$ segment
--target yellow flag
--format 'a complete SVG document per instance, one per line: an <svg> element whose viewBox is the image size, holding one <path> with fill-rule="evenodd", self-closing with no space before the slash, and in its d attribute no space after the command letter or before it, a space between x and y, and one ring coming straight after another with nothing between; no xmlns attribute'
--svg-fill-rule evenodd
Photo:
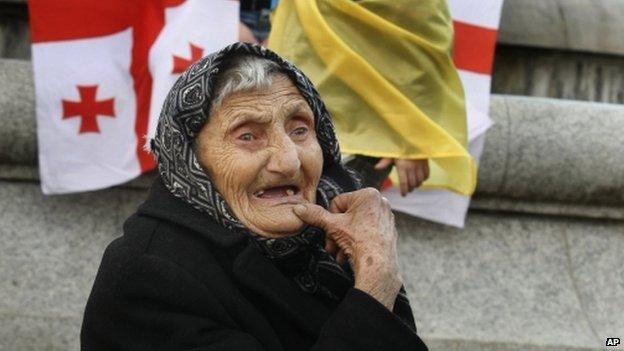
<svg viewBox="0 0 624 351"><path fill-rule="evenodd" d="M452 21L445 0L281 0L272 19L272 29L268 46L304 71L316 85L334 120L342 152L372 156L411 159L429 159L430 177L422 187L444 188L466 195L472 194L476 185L476 167L467 149L466 112L462 85L451 58L453 38Z"/></svg>

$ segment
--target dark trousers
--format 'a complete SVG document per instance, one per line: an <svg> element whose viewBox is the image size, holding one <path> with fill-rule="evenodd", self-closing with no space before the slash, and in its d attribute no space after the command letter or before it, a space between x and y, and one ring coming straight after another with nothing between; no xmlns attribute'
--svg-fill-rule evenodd
<svg viewBox="0 0 624 351"><path fill-rule="evenodd" d="M380 160L380 158L360 155L356 155L353 159L346 163L346 166L356 171L361 176L363 187L373 187L379 190L384 181L388 176L392 169L392 165L382 170L375 170L374 167Z"/></svg>

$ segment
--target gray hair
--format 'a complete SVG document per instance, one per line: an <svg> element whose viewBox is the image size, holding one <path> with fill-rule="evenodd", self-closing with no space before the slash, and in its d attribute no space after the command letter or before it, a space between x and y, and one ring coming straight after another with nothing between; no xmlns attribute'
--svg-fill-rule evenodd
<svg viewBox="0 0 624 351"><path fill-rule="evenodd" d="M275 76L280 75L286 75L278 64L268 59L250 55L237 56L229 63L229 67L224 70L216 83L214 93L215 98L213 99L211 108L214 109L219 107L226 96L240 91L263 90L268 89L273 83Z"/></svg>

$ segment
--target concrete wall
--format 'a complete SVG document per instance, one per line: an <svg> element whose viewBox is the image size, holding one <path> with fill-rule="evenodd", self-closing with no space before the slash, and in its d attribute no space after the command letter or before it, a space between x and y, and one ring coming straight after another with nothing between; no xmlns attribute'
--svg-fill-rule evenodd
<svg viewBox="0 0 624 351"><path fill-rule="evenodd" d="M562 217L552 217L540 215L471 211L465 231L414 220L405 216L399 216L398 220L401 236L399 244L400 255L420 332L429 340L450 340L461 345L454 348L460 350L561 350L571 348L600 350L609 335L622 335L624 325L618 312L624 304L624 258L621 253L624 248L624 222ZM443 344L433 350L447 350L448 343Z"/></svg>
<svg viewBox="0 0 624 351"><path fill-rule="evenodd" d="M434 346L431 350L531 350L600 349L605 337L621 334L624 324L620 314L614 312L624 304L624 222L487 211L471 211L465 231L428 223L398 213L397 220L400 231L399 256L421 335ZM145 196L144 190L120 188L72 196L43 196L37 183L0 181L0 235L4 244L0 247L0 350L76 350L82 311L103 249L112 239L120 235L122 221Z"/></svg>
<svg viewBox="0 0 624 351"><path fill-rule="evenodd" d="M144 197L144 191L134 191L126 189L117 189L80 195L48 197L43 195L37 183L0 181L0 237L2 241L0 248L0 350L78 350L78 336L81 320L81 315L105 246L121 233L121 223Z"/></svg>

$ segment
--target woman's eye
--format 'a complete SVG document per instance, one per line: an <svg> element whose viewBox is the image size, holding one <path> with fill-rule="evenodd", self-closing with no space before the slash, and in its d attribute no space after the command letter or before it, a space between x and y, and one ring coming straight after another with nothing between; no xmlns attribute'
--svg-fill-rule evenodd
<svg viewBox="0 0 624 351"><path fill-rule="evenodd" d="M252 133L244 133L239 136L239 139L243 141L251 141L253 140L253 136Z"/></svg>
<svg viewBox="0 0 624 351"><path fill-rule="evenodd" d="M301 136L305 135L308 131L308 128L304 127L300 127L300 128L295 129L292 133L297 136Z"/></svg>

